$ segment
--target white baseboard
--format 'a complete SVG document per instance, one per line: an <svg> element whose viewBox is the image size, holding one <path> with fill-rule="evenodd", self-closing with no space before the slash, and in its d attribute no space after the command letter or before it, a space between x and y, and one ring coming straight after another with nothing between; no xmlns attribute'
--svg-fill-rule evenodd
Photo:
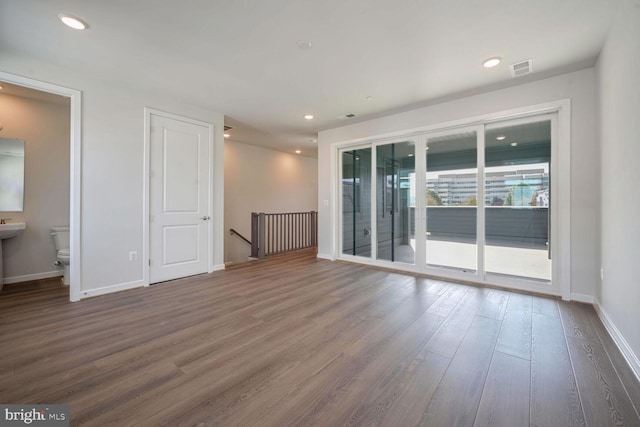
<svg viewBox="0 0 640 427"><path fill-rule="evenodd" d="M9 284L25 282L63 276L63 270L55 270L53 271L46 272L24 275L20 276L6 277L4 279L4 284Z"/></svg>
<svg viewBox="0 0 640 427"><path fill-rule="evenodd" d="M134 281L115 285L92 289L86 290L81 290L80 295L81 299L103 295L111 293L116 292L127 290L145 286L145 281L141 280Z"/></svg>
<svg viewBox="0 0 640 427"><path fill-rule="evenodd" d="M318 253L317 256L318 259L323 259L333 261L335 261L335 257L330 254L324 254Z"/></svg>
<svg viewBox="0 0 640 427"><path fill-rule="evenodd" d="M595 299L593 305L597 313L603 324L634 373L638 381L640 381L640 360L631 348L623 336L607 314L600 305L599 300Z"/></svg>
<svg viewBox="0 0 640 427"><path fill-rule="evenodd" d="M210 272L213 272L223 270L225 269L225 263L221 264L214 265Z"/></svg>
<svg viewBox="0 0 640 427"><path fill-rule="evenodd" d="M572 302L573 301L575 301L583 303L594 304L594 297L590 295L576 293L572 293L570 294Z"/></svg>

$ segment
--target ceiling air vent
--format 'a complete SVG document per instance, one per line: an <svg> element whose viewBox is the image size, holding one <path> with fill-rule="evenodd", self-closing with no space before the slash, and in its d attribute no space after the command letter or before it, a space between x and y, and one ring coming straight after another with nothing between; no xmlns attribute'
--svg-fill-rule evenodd
<svg viewBox="0 0 640 427"><path fill-rule="evenodd" d="M511 64L509 66L512 77L518 77L532 72L532 59L527 59L527 60Z"/></svg>
<svg viewBox="0 0 640 427"><path fill-rule="evenodd" d="M230 130L234 128L232 126L224 125L224 130L225 132Z"/></svg>
<svg viewBox="0 0 640 427"><path fill-rule="evenodd" d="M338 117L339 120L345 120L354 118L358 115L351 113L349 113Z"/></svg>

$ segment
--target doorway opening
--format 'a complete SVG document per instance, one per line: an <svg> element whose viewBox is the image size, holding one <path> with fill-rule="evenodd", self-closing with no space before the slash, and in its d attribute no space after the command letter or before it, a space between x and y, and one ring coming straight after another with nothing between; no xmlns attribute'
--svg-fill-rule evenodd
<svg viewBox="0 0 640 427"><path fill-rule="evenodd" d="M0 81L13 85L18 88L23 88L37 91L58 96L68 98L69 102L69 211L69 257L70 261L69 270L69 297L71 301L78 301L82 298L80 236L81 212L81 195L80 191L81 169L81 92L76 90L0 71Z"/></svg>

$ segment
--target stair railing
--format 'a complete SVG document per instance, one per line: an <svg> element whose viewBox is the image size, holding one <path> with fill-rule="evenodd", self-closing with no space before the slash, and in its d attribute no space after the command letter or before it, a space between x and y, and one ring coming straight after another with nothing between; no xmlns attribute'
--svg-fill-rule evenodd
<svg viewBox="0 0 640 427"><path fill-rule="evenodd" d="M251 224L251 256L255 258L263 258L270 255L317 246L317 211L308 212L278 213L252 213Z"/></svg>

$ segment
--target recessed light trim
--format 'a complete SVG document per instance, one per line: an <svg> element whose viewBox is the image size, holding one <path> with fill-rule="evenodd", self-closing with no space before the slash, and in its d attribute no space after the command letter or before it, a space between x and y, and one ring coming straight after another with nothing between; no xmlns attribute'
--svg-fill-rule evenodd
<svg viewBox="0 0 640 427"><path fill-rule="evenodd" d="M305 116L304 114L304 119L309 120L310 120L314 119L314 115L310 114L306 114Z"/></svg>
<svg viewBox="0 0 640 427"><path fill-rule="evenodd" d="M317 143L317 140L315 139L309 139L308 141L311 143Z"/></svg>
<svg viewBox="0 0 640 427"><path fill-rule="evenodd" d="M225 133L223 134L224 138L228 138L231 136L229 135L231 134Z"/></svg>
<svg viewBox="0 0 640 427"><path fill-rule="evenodd" d="M297 47L302 50L308 50L312 48L313 46L311 42L307 40L298 40L296 43Z"/></svg>
<svg viewBox="0 0 640 427"><path fill-rule="evenodd" d="M501 57L491 57L493 58L489 58L484 61L483 62L483 66L486 68L492 68L496 66L501 63L502 59Z"/></svg>
<svg viewBox="0 0 640 427"><path fill-rule="evenodd" d="M498 135L496 138L496 140L502 141L502 140L506 139L506 136L504 135Z"/></svg>
<svg viewBox="0 0 640 427"><path fill-rule="evenodd" d="M514 142L516 141L512 142L509 144L513 147L516 147L518 144L518 142Z"/></svg>
<svg viewBox="0 0 640 427"><path fill-rule="evenodd" d="M295 150L296 155L297 154L301 154L301 150Z"/></svg>
<svg viewBox="0 0 640 427"><path fill-rule="evenodd" d="M88 24L82 19L75 16L63 13L59 13L58 17L64 24L71 28L78 30L83 30L88 28Z"/></svg>

